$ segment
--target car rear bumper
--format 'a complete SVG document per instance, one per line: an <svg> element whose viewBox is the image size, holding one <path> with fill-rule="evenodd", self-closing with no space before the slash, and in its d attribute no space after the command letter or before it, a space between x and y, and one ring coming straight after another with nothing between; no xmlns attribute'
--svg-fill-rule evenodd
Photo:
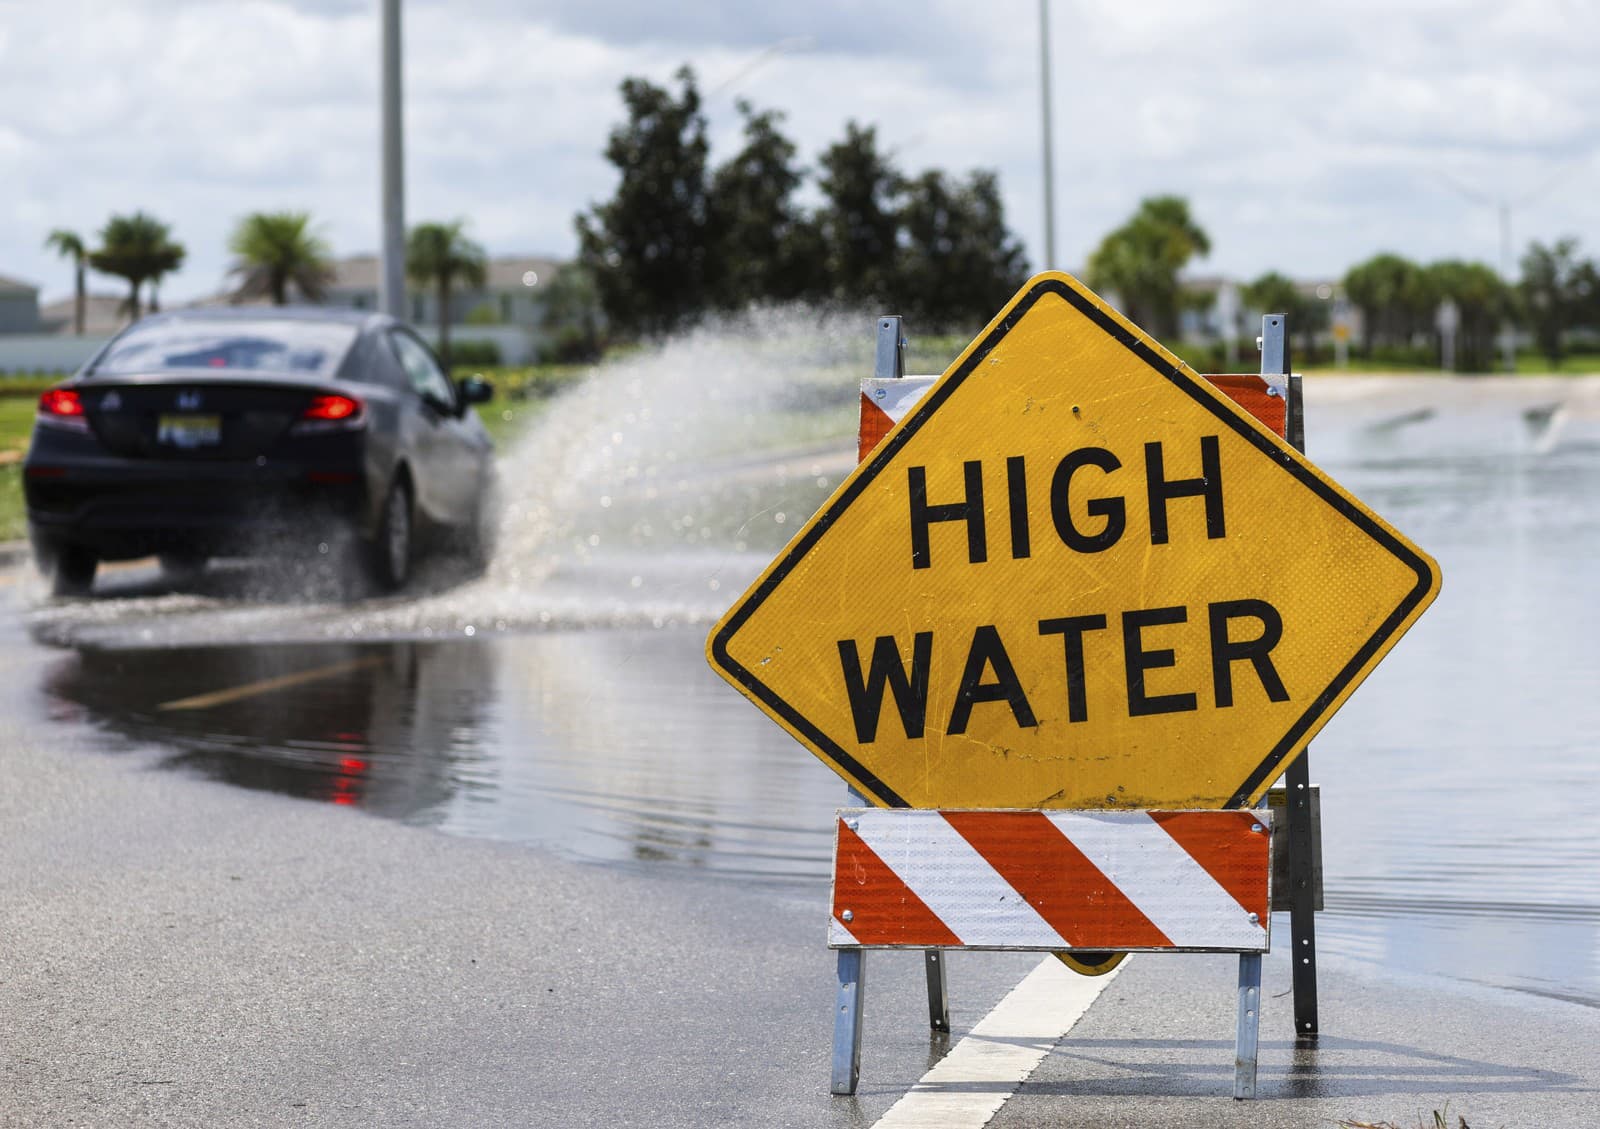
<svg viewBox="0 0 1600 1129"><path fill-rule="evenodd" d="M209 555L262 555L297 551L331 537L364 533L368 520L368 489L358 465L319 467L212 463L198 477L190 466L175 474L173 468L127 460L108 460L101 466L24 465L24 485L30 533L37 552L49 556L68 544L90 550L103 559L127 559L159 553L184 551Z"/></svg>

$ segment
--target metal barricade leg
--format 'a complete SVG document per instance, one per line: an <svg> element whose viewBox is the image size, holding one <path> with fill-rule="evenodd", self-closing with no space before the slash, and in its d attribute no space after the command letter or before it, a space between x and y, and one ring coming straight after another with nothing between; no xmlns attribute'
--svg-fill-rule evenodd
<svg viewBox="0 0 1600 1129"><path fill-rule="evenodd" d="M839 949L838 954L838 981L835 1005L835 1020L831 1072L831 1093L835 1095L852 1095L856 1091L859 1075L864 1012L864 949Z"/></svg>
<svg viewBox="0 0 1600 1129"><path fill-rule="evenodd" d="M930 1026L933 1031L948 1033L950 1029L945 961L946 954L938 950L926 950L924 954L929 1006Z"/></svg>
<svg viewBox="0 0 1600 1129"><path fill-rule="evenodd" d="M1238 981L1238 1010L1236 1040L1236 1068L1233 1097L1237 1100L1253 1099L1256 1095L1258 1043L1262 957L1257 953L1240 954Z"/></svg>

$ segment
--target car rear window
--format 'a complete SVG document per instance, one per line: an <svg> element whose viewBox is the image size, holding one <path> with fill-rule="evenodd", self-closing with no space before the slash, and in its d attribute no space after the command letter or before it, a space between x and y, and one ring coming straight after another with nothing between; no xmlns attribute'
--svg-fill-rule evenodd
<svg viewBox="0 0 1600 1129"><path fill-rule="evenodd" d="M357 335L357 326L338 323L265 318L258 320L176 320L135 327L114 341L94 367L94 375L189 369L236 370L322 376L332 376Z"/></svg>

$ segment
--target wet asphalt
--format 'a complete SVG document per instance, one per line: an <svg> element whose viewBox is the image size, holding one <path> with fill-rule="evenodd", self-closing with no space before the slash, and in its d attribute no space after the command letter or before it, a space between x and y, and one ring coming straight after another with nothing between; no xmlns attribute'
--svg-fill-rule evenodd
<svg viewBox="0 0 1600 1129"><path fill-rule="evenodd" d="M375 817L355 808L247 789L161 767L167 751L97 723L74 702L39 692L62 653L33 642L7 610L0 652L0 1125L870 1126L1037 962L1027 954L952 954L953 1035L927 1032L917 955L871 953L862 1088L852 1099L827 1094L834 960L823 946L822 889L581 863L531 845L452 836ZM1137 957L993 1121L994 1126L1313 1126L1345 1119L1431 1125L1436 1108L1473 1126L1589 1126L1600 1081L1600 1012L1560 1001L1418 978L1390 977L1365 965L1324 960L1321 1041L1298 1045L1289 1035L1288 967L1281 949L1267 959L1259 1101L1231 1100L1234 962L1228 957Z"/></svg>
<svg viewBox="0 0 1600 1129"><path fill-rule="evenodd" d="M874 1016L867 1052L874 1072L855 1099L827 1095L834 961L823 945L822 893L680 877L668 880L565 860L533 847L454 837L377 818L353 808L237 788L161 767L164 752L83 722L77 705L41 699L38 679L60 656L29 641L11 621L0 637L0 949L0 1125L748 1125L870 1125L941 1050L926 1032L919 958L884 957L873 964ZM954 1006L957 1028L971 1027L1034 963L1031 957L951 962L964 987Z"/></svg>

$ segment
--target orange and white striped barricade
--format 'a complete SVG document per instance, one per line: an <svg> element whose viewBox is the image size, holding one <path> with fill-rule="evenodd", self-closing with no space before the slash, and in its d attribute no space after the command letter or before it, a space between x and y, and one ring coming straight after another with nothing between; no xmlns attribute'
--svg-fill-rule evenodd
<svg viewBox="0 0 1600 1129"><path fill-rule="evenodd" d="M1255 1096L1261 955L1269 949L1271 892L1271 813L1263 810L1148 811L1144 810L927 810L859 808L839 811L835 829L829 944L843 956L872 948L942 950L1220 952L1240 954L1235 1098ZM837 1016L834 1045L835 1081L844 1072L853 1091L860 1069L860 982L857 978L854 1016Z"/></svg>

